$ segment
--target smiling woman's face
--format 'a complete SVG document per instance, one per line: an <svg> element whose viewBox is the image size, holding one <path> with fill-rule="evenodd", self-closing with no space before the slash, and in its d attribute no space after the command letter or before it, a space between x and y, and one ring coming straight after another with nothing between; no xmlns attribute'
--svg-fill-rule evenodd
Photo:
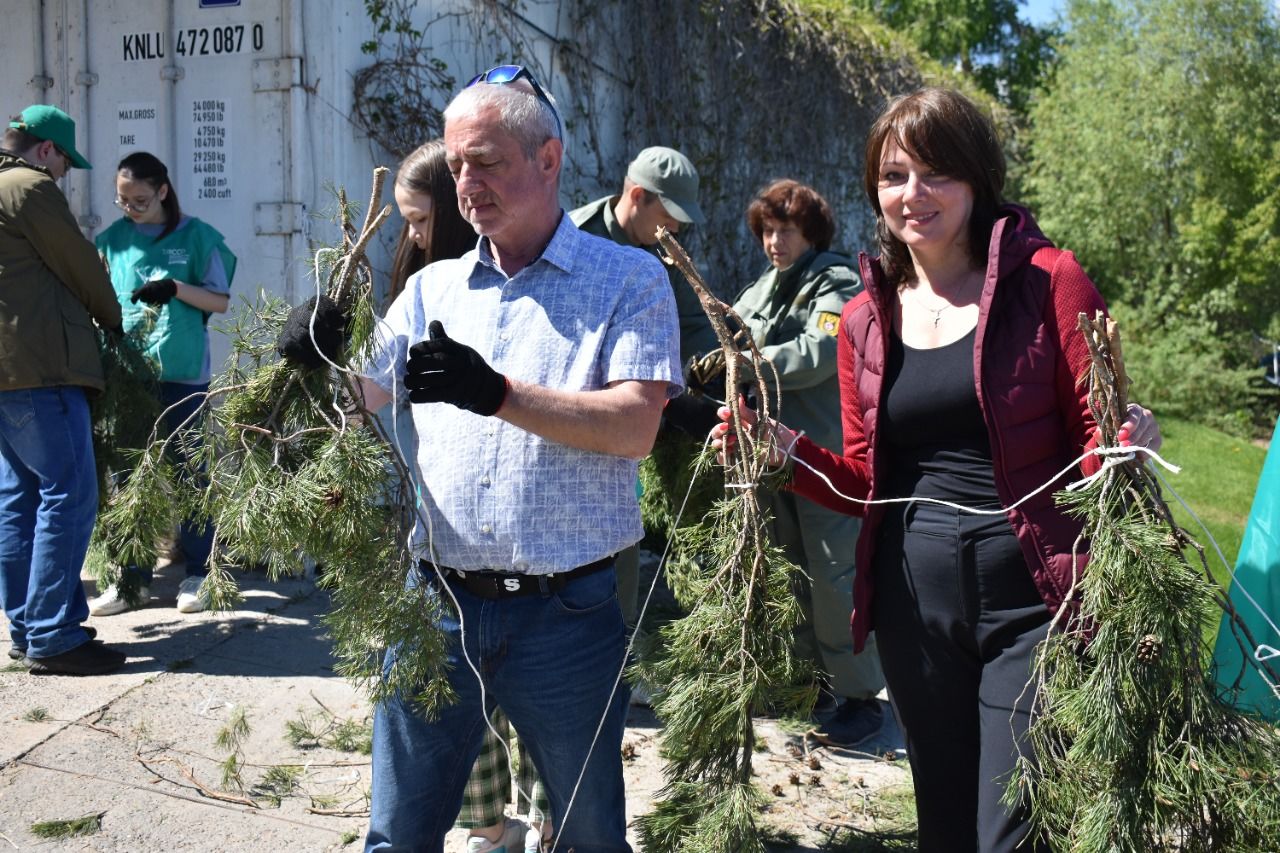
<svg viewBox="0 0 1280 853"><path fill-rule="evenodd" d="M886 225L895 238L903 242L915 256L948 253L954 249L967 253L968 229L974 201L973 189L964 182L936 171L930 166L915 159L895 142L891 141L886 144L880 161L878 199Z"/></svg>

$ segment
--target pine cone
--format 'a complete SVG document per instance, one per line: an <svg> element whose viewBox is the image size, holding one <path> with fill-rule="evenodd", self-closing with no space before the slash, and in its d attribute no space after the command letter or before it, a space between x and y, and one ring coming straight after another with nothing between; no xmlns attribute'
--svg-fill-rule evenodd
<svg viewBox="0 0 1280 853"><path fill-rule="evenodd" d="M1162 640L1158 637L1152 634L1148 634L1139 641L1136 654L1138 661L1144 664L1150 664L1154 663L1161 653L1162 647Z"/></svg>

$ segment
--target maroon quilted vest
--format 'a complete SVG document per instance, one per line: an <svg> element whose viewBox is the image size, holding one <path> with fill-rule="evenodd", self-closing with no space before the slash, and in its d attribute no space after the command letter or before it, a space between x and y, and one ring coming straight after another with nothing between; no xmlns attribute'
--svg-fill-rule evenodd
<svg viewBox="0 0 1280 853"><path fill-rule="evenodd" d="M1087 376L1088 354L1076 324L1077 315L1103 309L1102 299L1070 253L1053 248L1025 209L1010 204L1002 208L993 230L973 355L977 396L989 433L997 491L1006 508L1047 481L1094 444L1094 426L1080 378ZM875 499L882 478L875 452L879 442L879 411L894 294L887 291L878 261L862 255L860 265L866 291L847 305L842 318L840 371L844 436L844 456L827 453L801 439L796 455L828 474L838 489L850 496ZM1082 524L1056 508L1052 493L1080 475L1075 468L1038 495L1006 512L1037 587L1048 608L1056 613L1068 596L1076 573L1087 563L1087 545L1077 542ZM833 496L830 488L803 466L797 464L793 490L833 509L866 516L857 547L853 621L855 647L861 649L874 620L870 610L874 580L870 566L882 511ZM1090 457L1083 470L1097 470L1096 457Z"/></svg>

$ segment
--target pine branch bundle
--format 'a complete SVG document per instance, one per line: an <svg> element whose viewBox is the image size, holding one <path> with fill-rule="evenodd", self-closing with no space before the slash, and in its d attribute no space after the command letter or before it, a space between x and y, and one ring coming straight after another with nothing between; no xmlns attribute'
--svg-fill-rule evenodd
<svg viewBox="0 0 1280 853"><path fill-rule="evenodd" d="M112 494L136 463L138 455L153 437L153 427L160 415L160 377L156 364L145 355L146 338L154 324L155 309L148 308L152 319L127 333L102 332L99 336L99 352L104 371L105 389L91 400L92 437L98 487L99 513L106 512ZM99 590L121 583L119 567L107 558L110 553L119 554L121 544L110 545L105 538L109 528L100 523L94 528L86 560ZM128 600L137 601L140 584L138 578L131 576L121 585L121 592ZM149 551L154 554L154 543Z"/></svg>
<svg viewBox="0 0 1280 853"><path fill-rule="evenodd" d="M104 503L110 492L109 475L127 469L129 452L141 449L148 443L153 424L160 414L159 397L159 374L154 363L144 355L146 331L136 329L129 334L99 333L99 352L104 371L105 389L91 400L93 446L98 474L100 503Z"/></svg>
<svg viewBox="0 0 1280 853"><path fill-rule="evenodd" d="M752 761L755 741L752 712L799 680L790 640L801 611L791 591L790 577L794 568L768 539L769 518L758 493L779 476L767 468L773 434L766 423L771 409L768 387L756 380L760 421L748 426L735 398L729 402L737 448L725 476L727 493L700 524L687 529L687 547L706 569L691 561L669 580L687 615L662 627L653 660L642 661L640 670L648 683L658 685L654 708L664 722L663 748L666 782L654 811L638 820L645 849L657 853L750 853L763 850L755 819L765 799L753 780ZM661 247L696 289L726 355L727 387L737 388L739 354L724 318L733 311L713 298L682 248L667 232L660 231ZM746 354L759 377L765 361L752 344Z"/></svg>
<svg viewBox="0 0 1280 853"><path fill-rule="evenodd" d="M1033 681L1038 693L1029 737L1036 758L1020 760L1006 798L1010 803L1029 796L1033 820L1055 851L1275 851L1280 837L1280 732L1224 703L1208 667L1205 631L1218 622L1226 598L1209 575L1202 551L1173 521L1155 479L1139 458L1111 468L1082 490L1058 494L1063 509L1084 519L1090 562L1075 588L1079 611L1060 617L1060 630L1052 631L1039 650ZM1117 446L1116 433L1126 414L1127 381L1114 323L1079 318L1092 353L1091 404L1105 447ZM1188 548L1199 553L1201 565L1195 569L1184 555Z"/></svg>
<svg viewBox="0 0 1280 853"><path fill-rule="evenodd" d="M668 428L660 433L651 452L639 463L642 491L639 501L645 531L669 538L676 534L676 525L681 517L697 519L702 518L723 491L723 480L714 464L714 453L704 453L704 441Z"/></svg>
<svg viewBox="0 0 1280 853"><path fill-rule="evenodd" d="M442 605L417 584L417 563L408 544L417 515L411 474L394 440L362 405L354 378L342 370L299 368L279 359L274 344L289 310L283 303L263 298L231 324L232 354L225 372L216 377L198 413L173 438L155 438L137 458L133 472L99 520L110 559L118 564L155 562L155 542L182 518L210 518L216 531L205 587L214 608L229 608L239 596L231 566L265 564L271 579L298 571L302 552L324 566L321 583L333 590L333 610L328 617L342 674L365 686L375 701L394 694L416 697L429 713L453 699L444 679L445 639L436 626ZM379 167L361 229L353 227L353 208L338 191L342 244L317 251L314 274L347 318L347 345L337 364L362 363L375 345L373 274L363 250L390 213L390 206L378 209L387 169ZM399 645L395 664L383 675L381 650ZM183 467L169 448L176 441L184 441L188 463Z"/></svg>

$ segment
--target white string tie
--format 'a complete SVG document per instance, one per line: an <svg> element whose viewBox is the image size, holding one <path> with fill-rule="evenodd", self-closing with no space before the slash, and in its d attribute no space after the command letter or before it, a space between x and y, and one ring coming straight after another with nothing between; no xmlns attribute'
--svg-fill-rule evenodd
<svg viewBox="0 0 1280 853"><path fill-rule="evenodd" d="M1166 461L1155 450L1142 446L1114 446L1094 448L1093 453L1104 457L1104 462L1098 471L1091 475L1067 485L1066 490L1071 491L1076 491L1084 488L1111 469L1122 463L1134 460L1139 452L1143 453L1173 473L1180 473L1181 468Z"/></svg>

